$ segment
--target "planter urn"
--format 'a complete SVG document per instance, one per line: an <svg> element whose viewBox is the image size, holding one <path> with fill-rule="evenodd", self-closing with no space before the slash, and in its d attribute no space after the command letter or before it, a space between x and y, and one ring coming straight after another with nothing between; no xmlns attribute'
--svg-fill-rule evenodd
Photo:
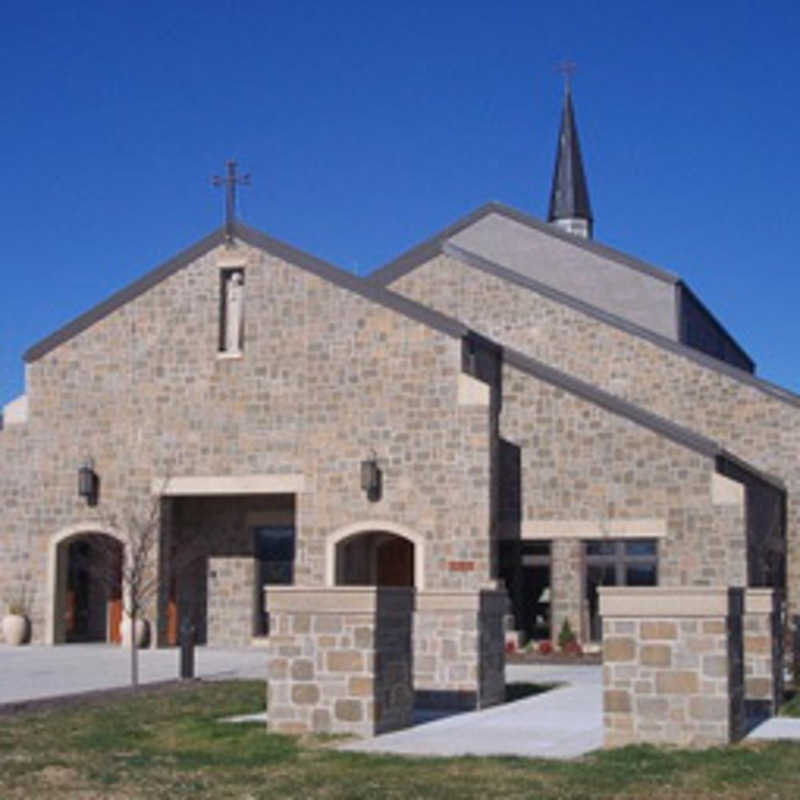
<svg viewBox="0 0 800 800"><path fill-rule="evenodd" d="M135 622L135 643L137 648L145 648L149 643L150 628L147 619L137 618ZM123 617L121 624L121 633L122 645L125 647L130 647L130 640L131 636L130 625L130 617Z"/></svg>
<svg viewBox="0 0 800 800"><path fill-rule="evenodd" d="M2 630L5 643L10 645L17 646L25 644L29 641L30 635L30 623L27 617L21 614L8 614L2 618Z"/></svg>

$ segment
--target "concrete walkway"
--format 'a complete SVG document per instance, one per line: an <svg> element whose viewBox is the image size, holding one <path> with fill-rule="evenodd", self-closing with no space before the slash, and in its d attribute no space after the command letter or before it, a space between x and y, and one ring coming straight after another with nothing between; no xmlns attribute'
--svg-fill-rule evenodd
<svg viewBox="0 0 800 800"><path fill-rule="evenodd" d="M16 647L0 644L0 704L67 695L126 686L130 684L130 652L126 648L103 644L73 644L54 647L35 645ZM266 679L266 658L263 650L257 648L237 649L221 649L202 647L196 647L196 676L208 679L243 678ZM139 651L140 683L166 682L179 676L179 649L148 649Z"/></svg>
<svg viewBox="0 0 800 800"><path fill-rule="evenodd" d="M602 747L602 675L600 666L553 667L534 665L508 665L506 673L508 682L565 683L562 687L512 703L508 703L482 711L462 713L370 739L344 742L339 749L359 752L438 756L475 755L506 755L569 759Z"/></svg>
<svg viewBox="0 0 800 800"><path fill-rule="evenodd" d="M507 755L554 758L573 758L602 747L601 668L596 666L553 667L537 665L508 665L506 672L507 682L562 683L560 688L482 711L463 713L436 719L405 730L368 739L343 742L340 748L353 751L439 756L472 755ZM30 646L18 648L0 644L0 704L129 686L129 650L107 645ZM196 648L196 675L206 679L265 679L265 653L258 648L228 649L200 647ZM140 650L140 679L143 684L165 681L178 677L179 657L178 649ZM749 733L748 740L800 739L800 718L771 718Z"/></svg>
<svg viewBox="0 0 800 800"><path fill-rule="evenodd" d="M796 741L800 740L800 718L784 717L773 717L763 722L751 731L745 738L748 740L792 740Z"/></svg>

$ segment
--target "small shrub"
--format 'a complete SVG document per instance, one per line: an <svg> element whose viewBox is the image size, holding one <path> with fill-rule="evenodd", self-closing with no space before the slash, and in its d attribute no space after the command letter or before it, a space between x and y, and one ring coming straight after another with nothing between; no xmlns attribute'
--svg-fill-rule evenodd
<svg viewBox="0 0 800 800"><path fill-rule="evenodd" d="M544 655L548 655L552 654L554 649L552 643L549 641L541 641L538 646L538 650L539 654Z"/></svg>
<svg viewBox="0 0 800 800"><path fill-rule="evenodd" d="M564 654L572 656L583 656L583 651L581 645L574 638L572 640L566 643L562 649Z"/></svg>
<svg viewBox="0 0 800 800"><path fill-rule="evenodd" d="M570 625L569 619L565 618L558 636L558 644L560 649L564 650L569 643L576 642L576 637Z"/></svg>

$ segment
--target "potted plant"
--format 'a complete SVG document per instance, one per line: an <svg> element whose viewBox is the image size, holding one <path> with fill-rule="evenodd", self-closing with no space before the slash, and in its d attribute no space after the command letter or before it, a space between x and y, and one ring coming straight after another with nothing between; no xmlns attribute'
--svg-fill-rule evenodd
<svg viewBox="0 0 800 800"><path fill-rule="evenodd" d="M30 642L31 626L29 617L32 598L26 583L21 582L6 593L5 600L7 612L0 622L5 643L10 645L17 646Z"/></svg>

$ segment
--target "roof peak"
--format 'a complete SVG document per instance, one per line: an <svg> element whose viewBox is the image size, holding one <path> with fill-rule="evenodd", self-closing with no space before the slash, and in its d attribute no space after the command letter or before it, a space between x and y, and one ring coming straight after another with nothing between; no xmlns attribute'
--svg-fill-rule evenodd
<svg viewBox="0 0 800 800"><path fill-rule="evenodd" d="M556 158L549 202L548 221L568 231L592 239L593 218L581 155L569 82L565 81L564 95Z"/></svg>

